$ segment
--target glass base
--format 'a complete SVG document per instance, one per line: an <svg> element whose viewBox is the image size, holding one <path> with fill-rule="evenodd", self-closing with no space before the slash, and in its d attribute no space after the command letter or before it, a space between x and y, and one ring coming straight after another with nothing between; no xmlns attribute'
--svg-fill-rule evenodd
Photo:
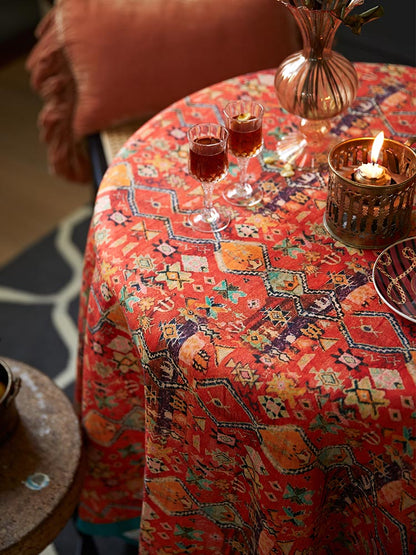
<svg viewBox="0 0 416 555"><path fill-rule="evenodd" d="M340 138L330 132L330 125L325 121L311 121L303 120L299 129L282 137L277 143L276 148L276 153L278 158L283 164L287 163L291 164L294 170L315 170L320 171L328 168L328 155L331 148L340 141Z"/></svg>
<svg viewBox="0 0 416 555"><path fill-rule="evenodd" d="M243 206L248 207L253 206L257 204L262 200L263 196L263 192L261 188L257 185L253 186L246 184L245 188L238 185L231 185L226 188L223 192L223 197L226 201L235 206Z"/></svg>
<svg viewBox="0 0 416 555"><path fill-rule="evenodd" d="M226 208L221 207L217 208L213 208L210 210L204 210L204 209L194 212L187 217L187 222L191 228L197 231L206 233L211 232L217 232L226 228L229 224L231 220L231 213Z"/></svg>

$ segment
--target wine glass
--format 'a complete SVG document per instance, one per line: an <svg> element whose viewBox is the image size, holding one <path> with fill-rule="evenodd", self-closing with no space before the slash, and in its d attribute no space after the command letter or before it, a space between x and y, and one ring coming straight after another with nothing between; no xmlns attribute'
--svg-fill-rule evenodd
<svg viewBox="0 0 416 555"><path fill-rule="evenodd" d="M236 100L228 103L224 110L225 122L229 135L229 139L228 144L230 152L236 157L240 175L238 183L228 186L223 193L224 198L230 203L237 206L253 206L261 201L263 194L261 187L257 185L251 185L247 180L247 170L250 159L258 155L263 148L262 125L262 121L264 109L262 105L256 102L247 100Z"/></svg>
<svg viewBox="0 0 416 555"><path fill-rule="evenodd" d="M230 213L227 209L214 207L212 197L214 185L224 179L228 171L228 153L227 148L228 132L222 125L214 123L203 123L195 125L188 130L189 156L189 173L197 180L201 182L204 196L204 204L203 208L189 215L188 222L192 229L203 232L220 231L227 227L231 218Z"/></svg>

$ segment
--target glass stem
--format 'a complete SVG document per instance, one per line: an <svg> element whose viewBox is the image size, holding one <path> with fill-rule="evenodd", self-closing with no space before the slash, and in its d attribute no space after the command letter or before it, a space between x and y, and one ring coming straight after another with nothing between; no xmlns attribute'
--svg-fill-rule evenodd
<svg viewBox="0 0 416 555"><path fill-rule="evenodd" d="M247 196L251 195L252 191L252 187L247 181L247 172L248 166L250 159L249 157L238 157L237 160L238 165L240 174L238 187L239 192L242 196L247 195Z"/></svg>
<svg viewBox="0 0 416 555"><path fill-rule="evenodd" d="M328 120L309 120L302 118L299 126L300 130L309 144L321 144L324 138L330 131L331 125Z"/></svg>
<svg viewBox="0 0 416 555"><path fill-rule="evenodd" d="M213 206L213 201L212 197L214 186L214 184L205 182L206 183L202 183L202 186L204 198L203 197L204 210L206 217L206 221L213 221L217 218L218 214L216 210Z"/></svg>

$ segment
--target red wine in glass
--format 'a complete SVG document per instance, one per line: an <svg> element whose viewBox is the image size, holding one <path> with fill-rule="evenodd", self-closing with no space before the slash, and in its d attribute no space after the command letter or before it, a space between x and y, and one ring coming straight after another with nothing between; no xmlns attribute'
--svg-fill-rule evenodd
<svg viewBox="0 0 416 555"><path fill-rule="evenodd" d="M207 183L216 183L225 177L228 169L228 162L227 151L221 141L215 137L209 136L196 139L190 147L189 160L190 173L199 181Z"/></svg>
<svg viewBox="0 0 416 555"><path fill-rule="evenodd" d="M213 203L213 192L215 184L226 177L228 170L228 131L224 126L214 123L203 123L192 126L188 131L189 156L188 161L189 172L196 180L200 182L203 190L203 208L191 213L188 218L188 223L191 228L197 231L208 232L217 232L226 228L230 222L231 216L230 212L222 207L215 207Z"/></svg>

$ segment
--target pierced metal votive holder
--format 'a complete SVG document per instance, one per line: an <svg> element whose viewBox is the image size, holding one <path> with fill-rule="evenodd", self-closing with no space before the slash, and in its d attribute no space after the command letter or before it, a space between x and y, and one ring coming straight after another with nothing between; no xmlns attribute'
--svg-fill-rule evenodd
<svg viewBox="0 0 416 555"><path fill-rule="evenodd" d="M0 382L1 386L0 391L0 444L4 443L13 433L17 425L19 417L16 405L15 404L15 398L20 389L21 383L20 377L15 377L6 362L0 359Z"/></svg>
<svg viewBox="0 0 416 555"><path fill-rule="evenodd" d="M374 137L348 139L333 147L328 155L329 169L328 194L324 224L328 232L336 239L347 245L359 248L374 249L384 248L406 237L410 230L416 183L416 154L410 147L390 139L384 139L380 155L388 181L363 183L356 179L357 171L360 165L369 163Z"/></svg>

